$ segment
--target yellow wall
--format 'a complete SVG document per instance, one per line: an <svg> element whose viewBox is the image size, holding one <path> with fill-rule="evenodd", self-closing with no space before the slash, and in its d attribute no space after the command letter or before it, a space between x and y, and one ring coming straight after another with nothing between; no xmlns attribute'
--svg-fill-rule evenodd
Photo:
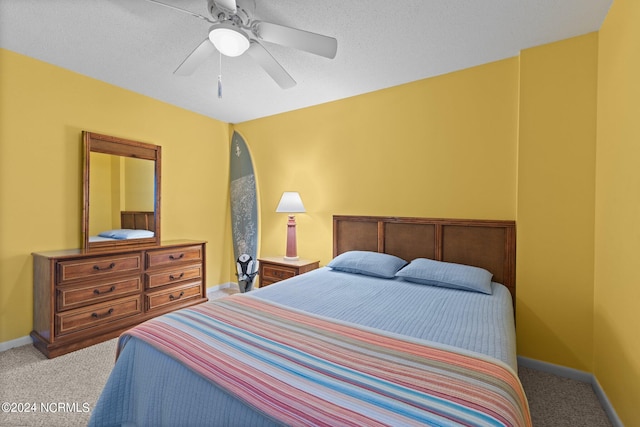
<svg viewBox="0 0 640 427"><path fill-rule="evenodd" d="M162 240L186 238L207 240L207 277L209 286L229 282L230 235L228 224L228 185L229 125L6 50L0 50L0 246L0 343L28 335L32 327L32 252L79 247L81 243L82 179L82 129L162 145Z"/></svg>
<svg viewBox="0 0 640 427"><path fill-rule="evenodd" d="M640 26L640 3L636 0L616 0L613 5L599 33L598 139L597 143L595 243L595 266L594 343L595 353L594 372L626 426L640 426L640 271L638 267L640 255Z"/></svg>
<svg viewBox="0 0 640 427"><path fill-rule="evenodd" d="M242 134L252 150L261 197L261 256L276 256L284 254L286 239L286 215L274 213L283 191L300 191L307 213L295 215L298 223L298 252L301 257L320 259L323 265L332 257L332 214L355 214L499 219L515 219L518 61L512 58L479 67L326 104L235 125L234 129Z"/></svg>
<svg viewBox="0 0 640 427"><path fill-rule="evenodd" d="M298 216L298 251L301 257L318 258L325 264L331 257L331 214L354 214L510 219L518 220L518 295L517 302L519 355L591 372L593 367L593 280L597 59L597 33L587 35L525 51L517 57L344 100L235 125L251 146L260 186L262 231L261 255L282 255L285 243L285 216L274 212L282 191L299 190L308 212Z"/></svg>
<svg viewBox="0 0 640 427"><path fill-rule="evenodd" d="M597 34L592 34L524 51L521 56L365 95L236 125L252 149L260 186L262 230L261 255L282 255L285 243L285 216L274 212L282 191L299 190L308 212L298 216L298 251L301 257L319 259L325 264L331 257L331 214L354 214L509 219L518 220L518 294L517 301L519 354L591 372L593 357L593 239L597 62Z"/></svg>
<svg viewBox="0 0 640 427"><path fill-rule="evenodd" d="M120 224L119 218L120 204L120 194L119 190L120 186L120 162L117 156L113 156L102 153L93 153L91 156L90 181L91 185L89 205L91 206L91 213L89 219L89 235L97 235L99 231L112 229L120 227L114 227L114 222L117 217Z"/></svg>
<svg viewBox="0 0 640 427"><path fill-rule="evenodd" d="M597 70L597 32L523 51L520 56L520 123L519 128L517 280L518 288L517 327L519 355L591 372L593 361L593 294L595 167Z"/></svg>
<svg viewBox="0 0 640 427"><path fill-rule="evenodd" d="M117 193L121 194L124 201L125 210L130 211L154 211L154 198L155 194L154 187L155 182L154 179L155 172L154 167L154 162L149 160L132 158L124 158L124 176Z"/></svg>

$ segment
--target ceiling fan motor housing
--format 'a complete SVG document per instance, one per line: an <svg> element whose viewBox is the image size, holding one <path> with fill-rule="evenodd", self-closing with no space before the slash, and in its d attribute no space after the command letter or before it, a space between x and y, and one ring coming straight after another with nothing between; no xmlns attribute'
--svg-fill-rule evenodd
<svg viewBox="0 0 640 427"><path fill-rule="evenodd" d="M251 21L250 14L255 11L255 0L236 0L236 7L235 11L224 6L223 2L214 0L207 0L208 10L213 18L217 20L224 21L229 20L242 27L249 27Z"/></svg>

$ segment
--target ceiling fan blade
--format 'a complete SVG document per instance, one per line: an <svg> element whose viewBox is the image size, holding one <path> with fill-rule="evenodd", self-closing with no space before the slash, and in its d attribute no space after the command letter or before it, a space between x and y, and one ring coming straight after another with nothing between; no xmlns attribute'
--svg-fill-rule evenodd
<svg viewBox="0 0 640 427"><path fill-rule="evenodd" d="M237 10L236 5L236 1L234 0L213 0L216 6L223 11L228 13L231 14L236 14Z"/></svg>
<svg viewBox="0 0 640 427"><path fill-rule="evenodd" d="M277 61L261 44L254 40L251 40L250 46L246 53L259 64L272 78L281 88L286 89L290 88L296 85L295 81Z"/></svg>
<svg viewBox="0 0 640 427"><path fill-rule="evenodd" d="M215 48L208 38L207 38L190 53L174 72L174 74L185 76L193 73L197 67L198 67L217 50Z"/></svg>
<svg viewBox="0 0 640 427"><path fill-rule="evenodd" d="M217 23L217 21L214 21L204 16L172 5L160 2L161 1L151 0L146 0L146 1L172 9L180 12L188 14L192 16L213 24Z"/></svg>
<svg viewBox="0 0 640 427"><path fill-rule="evenodd" d="M258 21L254 23L254 32L260 39L281 45L294 48L332 59L335 57L337 50L337 41L335 38L293 28L267 22Z"/></svg>

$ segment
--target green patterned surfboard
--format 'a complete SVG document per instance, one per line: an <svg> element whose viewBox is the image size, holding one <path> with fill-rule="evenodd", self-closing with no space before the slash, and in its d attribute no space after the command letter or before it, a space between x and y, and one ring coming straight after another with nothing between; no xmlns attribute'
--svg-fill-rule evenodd
<svg viewBox="0 0 640 427"><path fill-rule="evenodd" d="M234 132L231 140L230 161L230 193L232 232L234 255L236 260L243 254L249 255L253 260L257 260L258 228L257 196L256 181L250 152L241 134Z"/></svg>

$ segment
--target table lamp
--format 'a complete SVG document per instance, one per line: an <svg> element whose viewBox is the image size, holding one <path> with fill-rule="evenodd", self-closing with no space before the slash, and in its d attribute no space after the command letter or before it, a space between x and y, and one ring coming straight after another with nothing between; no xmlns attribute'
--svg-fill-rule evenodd
<svg viewBox="0 0 640 427"><path fill-rule="evenodd" d="M297 252L296 231L296 225L294 213L301 213L306 212L300 196L298 192L284 192L277 207L276 212L281 213L288 213L287 232L287 240L285 260L298 260Z"/></svg>

